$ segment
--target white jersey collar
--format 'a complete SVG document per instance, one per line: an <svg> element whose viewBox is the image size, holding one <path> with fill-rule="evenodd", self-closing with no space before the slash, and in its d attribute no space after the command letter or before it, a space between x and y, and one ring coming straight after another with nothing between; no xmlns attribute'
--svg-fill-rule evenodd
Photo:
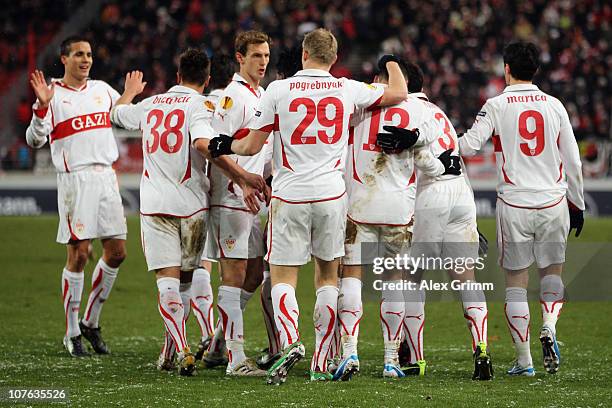
<svg viewBox="0 0 612 408"><path fill-rule="evenodd" d="M530 91L538 91L539 89L537 85L533 84L517 84L513 85L510 85L505 88L503 92L511 92Z"/></svg>
<svg viewBox="0 0 612 408"><path fill-rule="evenodd" d="M180 85L175 85L168 90L168 93L172 92L177 93L190 93L199 94L195 89Z"/></svg>
<svg viewBox="0 0 612 408"><path fill-rule="evenodd" d="M428 101L430 101L429 100L427 96L424 92L415 92L413 93L409 93L409 97L421 99Z"/></svg>
<svg viewBox="0 0 612 408"><path fill-rule="evenodd" d="M299 76L318 77L332 77L332 75L327 71L319 69L305 69L298 71L294 76Z"/></svg>

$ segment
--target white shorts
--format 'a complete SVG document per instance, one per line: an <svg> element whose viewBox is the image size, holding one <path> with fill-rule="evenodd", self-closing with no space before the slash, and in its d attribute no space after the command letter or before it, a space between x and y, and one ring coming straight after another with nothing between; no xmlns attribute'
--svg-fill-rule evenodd
<svg viewBox="0 0 612 408"><path fill-rule="evenodd" d="M392 258L399 254L401 256L410 253L410 246L412 238L412 224L401 226L357 223L349 218L346 225L345 250L345 255L342 261L344 265L367 265L373 263L374 258L379 257Z"/></svg>
<svg viewBox="0 0 612 408"><path fill-rule="evenodd" d="M149 271L170 267L179 267L183 271L190 271L199 267L201 256L204 246L206 227L206 222L208 215L205 210L189 217L155 216L141 215L141 237L143 250Z"/></svg>
<svg viewBox="0 0 612 408"><path fill-rule="evenodd" d="M300 266L309 262L312 255L327 262L344 255L344 244L347 210L347 198L345 193L340 198L324 201L301 203L290 203L277 198L272 198L269 213L267 246L268 251L264 260L274 265Z"/></svg>
<svg viewBox="0 0 612 408"><path fill-rule="evenodd" d="M451 258L455 260L463 258L476 260L478 256L478 245L479 239L476 220L476 210L473 193L463 177L436 182L427 185L417 191L415 206L415 220L411 257L438 258L444 259ZM440 269L436 267L431 266L422 269Z"/></svg>
<svg viewBox="0 0 612 408"><path fill-rule="evenodd" d="M519 270L527 268L535 262L538 268L544 268L552 264L564 263L567 238L569 231L570 222L567 202L564 197L560 202L547 208L536 209L520 208L507 204L500 199L497 200L496 212L497 224L497 243L499 251L499 265L509 270Z"/></svg>
<svg viewBox="0 0 612 408"><path fill-rule="evenodd" d="M110 166L95 165L80 171L69 173L57 173L57 180L59 223L57 237L57 242L64 244L74 241L98 238L104 239L109 238L126 239L127 228L122 201L115 172Z"/></svg>
<svg viewBox="0 0 612 408"><path fill-rule="evenodd" d="M264 255L263 244L263 238L260 223L259 216L246 211L232 209L220 207L212 207L210 215L210 221L211 225L209 230L211 239L209 247L207 248L206 257L214 259L226 258L241 259L250 259L260 257Z"/></svg>
<svg viewBox="0 0 612 408"><path fill-rule="evenodd" d="M211 226L210 217L207 223L207 228L205 241L204 248L203 253L202 251L201 261L213 262L217 262L216 260L211 258L207 257L207 254L212 251L211 242L215 241L214 240L213 233L211 230Z"/></svg>

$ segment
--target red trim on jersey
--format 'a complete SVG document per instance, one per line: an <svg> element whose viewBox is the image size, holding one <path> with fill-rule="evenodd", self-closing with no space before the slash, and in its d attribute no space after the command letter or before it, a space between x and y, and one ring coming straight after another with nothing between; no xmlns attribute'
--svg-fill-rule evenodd
<svg viewBox="0 0 612 408"><path fill-rule="evenodd" d="M274 117L274 131L280 131L279 115L277 114L275 114Z"/></svg>
<svg viewBox="0 0 612 408"><path fill-rule="evenodd" d="M357 224L366 225L379 226L398 227L405 226L409 226L411 222L409 222L405 224L394 224L378 223L374 223L358 221L354 219L349 215L347 213L347 218L353 222Z"/></svg>
<svg viewBox="0 0 612 408"><path fill-rule="evenodd" d="M33 109L33 112L38 118L43 119L44 119L49 109L49 107L45 107L47 108L35 109Z"/></svg>
<svg viewBox="0 0 612 408"><path fill-rule="evenodd" d="M349 132L348 143L349 145L353 145L354 143L354 126L349 126ZM352 113L351 116L352 118Z"/></svg>
<svg viewBox="0 0 612 408"><path fill-rule="evenodd" d="M55 81L54 84L71 91L75 92L79 92L87 88L88 83L86 80L86 83L80 88L79 89L71 87L65 84L61 81Z"/></svg>
<svg viewBox="0 0 612 408"><path fill-rule="evenodd" d="M499 153L501 153L502 157L502 163L501 167L502 173L504 177L504 181L508 184L516 185L515 184L515 183L511 181L507 174L506 173L504 168L505 162L505 155L504 155L500 137L501 136L493 134L491 138L494 146L494 152Z"/></svg>
<svg viewBox="0 0 612 408"><path fill-rule="evenodd" d="M500 139L499 135L495 135L494 133L491 138L494 148L494 152L502 152L502 148Z"/></svg>
<svg viewBox="0 0 612 408"><path fill-rule="evenodd" d="M341 161L341 159L338 159L337 163L335 164L334 168L336 168L340 165Z"/></svg>
<svg viewBox="0 0 612 408"><path fill-rule="evenodd" d="M374 108L378 107L378 106L382 100L383 96L382 94L374 103L367 108L367 110L370 110Z"/></svg>
<svg viewBox="0 0 612 408"><path fill-rule="evenodd" d="M225 253L224 255L223 249L221 245L220 238L220 223L217 227L217 243L219 248L220 254L220 258L225 258Z"/></svg>
<svg viewBox="0 0 612 408"><path fill-rule="evenodd" d="M354 147L353 145L353 149L351 149L352 162L353 174L353 179L360 183L360 184L364 184L363 183L359 176L357 172L356 167L355 154Z"/></svg>
<svg viewBox="0 0 612 408"><path fill-rule="evenodd" d="M71 118L57 124L50 133L50 143L52 143L56 140L62 139L73 135L79 133L86 131L103 128L111 128L111 125L109 112L97 112L78 116Z"/></svg>
<svg viewBox="0 0 612 408"><path fill-rule="evenodd" d="M243 128L236 131L233 136L233 139L238 140L245 138L249 133L250 130L247 128Z"/></svg>
<svg viewBox="0 0 612 408"><path fill-rule="evenodd" d="M505 156L502 151L502 157L503 161L502 166L502 171L504 178L505 182L509 184L515 185L515 183L511 181L506 173L504 168L505 162Z"/></svg>
<svg viewBox="0 0 612 408"><path fill-rule="evenodd" d="M150 177L148 172L145 168L144 172L144 176L148 178Z"/></svg>
<svg viewBox="0 0 612 408"><path fill-rule="evenodd" d="M206 211L210 208L202 208L189 215L178 215L167 213L146 213L140 212L140 215L147 216L168 217L183 218L187 218L191 217L196 214L203 211Z"/></svg>
<svg viewBox="0 0 612 408"><path fill-rule="evenodd" d="M111 111L113 106L113 102L112 97L109 91L107 89L107 93L109 97L109 114L110 112Z"/></svg>
<svg viewBox="0 0 612 408"><path fill-rule="evenodd" d="M413 173L409 180L408 185L414 184L416 181L416 168L415 170L414 168Z"/></svg>
<svg viewBox="0 0 612 408"><path fill-rule="evenodd" d="M260 98L260 96L256 91L249 83L241 81L236 81L238 82L245 86L246 88L258 98Z"/></svg>
<svg viewBox="0 0 612 408"><path fill-rule="evenodd" d="M563 176L563 163L560 163L559 172L559 177L556 182L558 182L562 180Z"/></svg>
<svg viewBox="0 0 612 408"><path fill-rule="evenodd" d="M275 198L286 203L293 204L306 204L322 202L335 200L340 198L346 194L346 191L340 195L335 197L316 200L304 201L289 201L277 196L273 196L270 198Z"/></svg>
<svg viewBox="0 0 612 408"><path fill-rule="evenodd" d="M514 208L538 210L550 208L555 206L562 202L565 197L561 197L558 201L552 204L542 207L529 207L514 205L507 202L498 196L497 198L505 204L509 206Z"/></svg>
<svg viewBox="0 0 612 408"><path fill-rule="evenodd" d="M51 119L52 129L55 128L55 121L53 105L49 105L49 107L51 111Z"/></svg>
<svg viewBox="0 0 612 408"><path fill-rule="evenodd" d="M263 132L268 133L272 132L274 129L275 131L274 124L268 124L258 129L258 130Z"/></svg>
<svg viewBox="0 0 612 408"><path fill-rule="evenodd" d="M292 171L294 171L290 164L289 163L286 154L283 141L281 136L280 140L281 144L281 148L282 160L283 166Z"/></svg>
<svg viewBox="0 0 612 408"><path fill-rule="evenodd" d="M210 205L211 208L224 208L237 211L250 212L250 210L244 208L227 206L223 205Z"/></svg>
<svg viewBox="0 0 612 408"><path fill-rule="evenodd" d="M65 166L65 171L68 173L70 173L70 170L69 170L65 154L64 150L62 153L64 168Z"/></svg>

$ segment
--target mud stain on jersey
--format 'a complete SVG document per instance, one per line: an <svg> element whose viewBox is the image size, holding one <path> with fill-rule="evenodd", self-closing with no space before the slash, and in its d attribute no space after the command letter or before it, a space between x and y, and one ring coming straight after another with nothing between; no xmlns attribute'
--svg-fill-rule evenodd
<svg viewBox="0 0 612 408"><path fill-rule="evenodd" d="M376 183L375 177L372 175L367 173L365 174L364 175L364 180L366 185L370 186L374 186Z"/></svg>
<svg viewBox="0 0 612 408"><path fill-rule="evenodd" d="M375 171L379 174L381 174L385 168L387 164L388 160L388 156L384 153L383 152L379 152L375 160L374 165Z"/></svg>
<svg viewBox="0 0 612 408"><path fill-rule="evenodd" d="M176 226L176 219L172 217L158 216L149 216L150 220L154 223L161 229L172 232L172 231L176 231L177 227Z"/></svg>
<svg viewBox="0 0 612 408"><path fill-rule="evenodd" d="M281 200L277 199L273 199L270 204L270 219L274 220L277 216L277 214L279 210L283 203Z"/></svg>
<svg viewBox="0 0 612 408"><path fill-rule="evenodd" d="M345 245L346 244L354 244L356 241L357 229L357 225L352 220L348 219L346 225Z"/></svg>

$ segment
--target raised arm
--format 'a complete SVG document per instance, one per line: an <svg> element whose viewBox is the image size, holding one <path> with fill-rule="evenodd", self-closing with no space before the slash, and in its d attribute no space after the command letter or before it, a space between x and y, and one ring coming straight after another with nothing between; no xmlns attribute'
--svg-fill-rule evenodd
<svg viewBox="0 0 612 408"><path fill-rule="evenodd" d="M54 94L54 84L47 85L43 72L38 69L31 74L30 84L37 98L33 108L33 114L31 122L26 131L26 141L29 146L35 148L40 148L46 143L48 135L52 132L52 125L50 117L49 106Z"/></svg>
<svg viewBox="0 0 612 408"><path fill-rule="evenodd" d="M379 61L379 68L385 67L389 75L388 85L385 89L379 104L381 106L395 105L403 101L408 97L407 84L399 66L397 57L390 55L384 55Z"/></svg>
<svg viewBox="0 0 612 408"><path fill-rule="evenodd" d="M128 129L136 130L140 128L141 113L138 105L131 105L131 103L136 96L143 92L146 82L142 82L143 74L139 71L127 72L123 93L116 101L111 111L111 122L116 125Z"/></svg>

